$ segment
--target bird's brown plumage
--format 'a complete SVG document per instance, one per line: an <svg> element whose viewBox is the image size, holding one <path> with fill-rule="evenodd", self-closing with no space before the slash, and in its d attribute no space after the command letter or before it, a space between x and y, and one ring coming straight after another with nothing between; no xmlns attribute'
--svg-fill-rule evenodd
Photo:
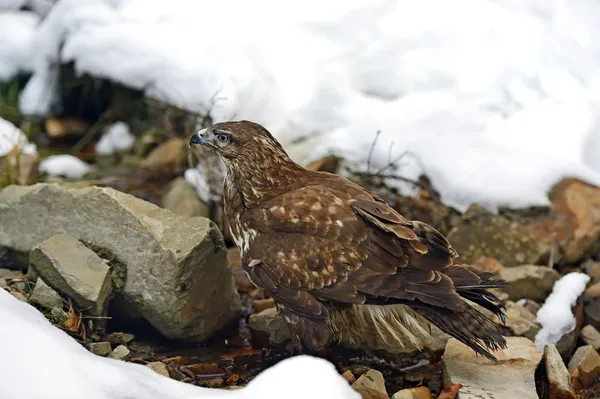
<svg viewBox="0 0 600 399"><path fill-rule="evenodd" d="M503 282L471 266L453 264L457 254L443 235L425 223L407 220L377 196L343 177L323 172L310 171L294 163L268 131L259 125L248 121L219 123L194 135L190 143L204 144L212 149L224 160L228 171L224 189L225 210L234 240L241 252L243 266L251 281L271 294L284 318L300 351L314 353L332 339L350 338L361 329L367 313L381 327L380 331L398 339L419 340L414 337L425 330L416 324L427 320L489 358L494 358L490 351L505 347L505 340L494 328L494 324L465 300L471 300L503 318L501 301L485 289L502 286ZM370 305L375 307L366 313L362 309ZM392 305L396 310L385 313Z"/></svg>

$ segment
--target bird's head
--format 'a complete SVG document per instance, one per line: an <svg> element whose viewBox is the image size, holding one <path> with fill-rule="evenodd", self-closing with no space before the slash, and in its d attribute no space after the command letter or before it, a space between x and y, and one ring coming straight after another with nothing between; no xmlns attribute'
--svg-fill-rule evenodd
<svg viewBox="0 0 600 399"><path fill-rule="evenodd" d="M236 122L228 122L218 123L210 127L201 130L192 135L189 143L190 147L199 146L205 147L220 157L228 167L242 162L248 164L253 162L262 163L265 161L276 162L292 162L278 141L263 127L256 123L248 121L238 121Z"/></svg>

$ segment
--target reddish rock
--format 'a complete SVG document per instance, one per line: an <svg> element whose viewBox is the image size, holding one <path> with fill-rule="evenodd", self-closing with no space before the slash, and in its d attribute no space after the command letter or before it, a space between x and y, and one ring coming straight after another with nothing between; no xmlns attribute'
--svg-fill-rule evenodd
<svg viewBox="0 0 600 399"><path fill-rule="evenodd" d="M487 257L480 257L474 264L474 266L476 266L481 269L487 272L496 273L501 270L504 266L497 260L495 258Z"/></svg>
<svg viewBox="0 0 600 399"><path fill-rule="evenodd" d="M346 370L342 375L348 382L351 386L356 380L356 378L354 375L351 370Z"/></svg>
<svg viewBox="0 0 600 399"><path fill-rule="evenodd" d="M595 247L600 236L600 188L576 179L569 178L561 181L553 187L549 194L552 211L550 215L536 220L525 228L527 232L533 235L538 242L550 245L554 241L562 250L564 263L571 263L580 259Z"/></svg>

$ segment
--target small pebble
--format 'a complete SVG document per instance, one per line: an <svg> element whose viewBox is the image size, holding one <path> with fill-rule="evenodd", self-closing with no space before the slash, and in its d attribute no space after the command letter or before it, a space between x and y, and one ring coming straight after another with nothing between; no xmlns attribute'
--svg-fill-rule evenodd
<svg viewBox="0 0 600 399"><path fill-rule="evenodd" d="M152 362L145 365L157 373L167 377L170 377L168 370L165 364L161 362L157 361L158 362Z"/></svg>
<svg viewBox="0 0 600 399"><path fill-rule="evenodd" d="M111 353L112 348L111 347L110 343L106 342L95 342L87 345L87 347L93 354L101 356L106 356Z"/></svg>
<svg viewBox="0 0 600 399"><path fill-rule="evenodd" d="M124 360L128 358L131 352L130 351L127 347L123 345L119 345L107 356L110 358L120 360Z"/></svg>

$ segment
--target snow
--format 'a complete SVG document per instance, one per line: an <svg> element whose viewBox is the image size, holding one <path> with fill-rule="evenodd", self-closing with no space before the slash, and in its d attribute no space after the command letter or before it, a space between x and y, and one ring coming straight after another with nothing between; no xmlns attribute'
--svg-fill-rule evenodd
<svg viewBox="0 0 600 399"><path fill-rule="evenodd" d="M0 157L9 153L15 146L19 145L21 152L34 155L37 151L35 144L29 142L25 134L18 128L10 122L0 117Z"/></svg>
<svg viewBox="0 0 600 399"><path fill-rule="evenodd" d="M97 356L89 352L64 332L51 325L40 312L28 304L19 301L6 291L0 288L0 358L4 359L0 364L0 375L3 382L0 386L0 396L4 399L124 399L133 398L156 399L205 399L220 398L243 399L259 398L270 399L281 398L283 393L286 398L295 399L306 398L357 399L361 398L337 372L332 364L324 360L307 356L300 356L287 359L264 371L248 384L246 388L231 391L205 388L183 383L158 374L145 366Z"/></svg>
<svg viewBox="0 0 600 399"><path fill-rule="evenodd" d="M33 57L34 41L36 29L39 22L39 17L32 12L24 12L0 11L0 27L2 27L2 33L0 36L0 82L9 80L18 73L23 72L33 72L33 65L31 61Z"/></svg>
<svg viewBox="0 0 600 399"><path fill-rule="evenodd" d="M114 153L131 149L135 141L135 138L125 123L121 122L113 123L102 136L96 145L95 150L97 154L104 155L110 155Z"/></svg>
<svg viewBox="0 0 600 399"><path fill-rule="evenodd" d="M72 179L79 179L85 176L87 173L91 171L92 167L75 156L67 154L62 154L60 155L53 155L46 158L40 162L39 170L51 176L63 176Z"/></svg>
<svg viewBox="0 0 600 399"><path fill-rule="evenodd" d="M375 168L385 165L392 142L391 158L407 150L416 155L394 173L413 179L425 171L446 203L464 211L473 201L489 207L547 205L547 190L563 176L577 177L600 185L600 46L594 40L600 33L597 21L600 3L595 0L541 2L537 0L425 0L418 2L403 0L354 0L343 3L310 0L286 2L272 0L201 2L182 0L99 0L91 2L60 0L37 28L28 67L35 72L20 98L20 106L26 114L48 113L56 104L56 62L74 62L77 72L107 78L144 91L150 96L202 113L210 108L215 121L249 119L265 125L292 154L293 159L303 163L333 151L364 167L366 154L378 130L382 131L372 159Z"/></svg>
<svg viewBox="0 0 600 399"><path fill-rule="evenodd" d="M566 334L572 331L576 325L576 321L571 309L575 304L580 295L584 292L586 286L590 279L588 275L583 273L571 272L562 277L554 284L552 292L548 297L543 305L537 312L537 321L541 324L542 328L535 337L535 345L541 352L545 346L549 344L555 344Z"/></svg>

